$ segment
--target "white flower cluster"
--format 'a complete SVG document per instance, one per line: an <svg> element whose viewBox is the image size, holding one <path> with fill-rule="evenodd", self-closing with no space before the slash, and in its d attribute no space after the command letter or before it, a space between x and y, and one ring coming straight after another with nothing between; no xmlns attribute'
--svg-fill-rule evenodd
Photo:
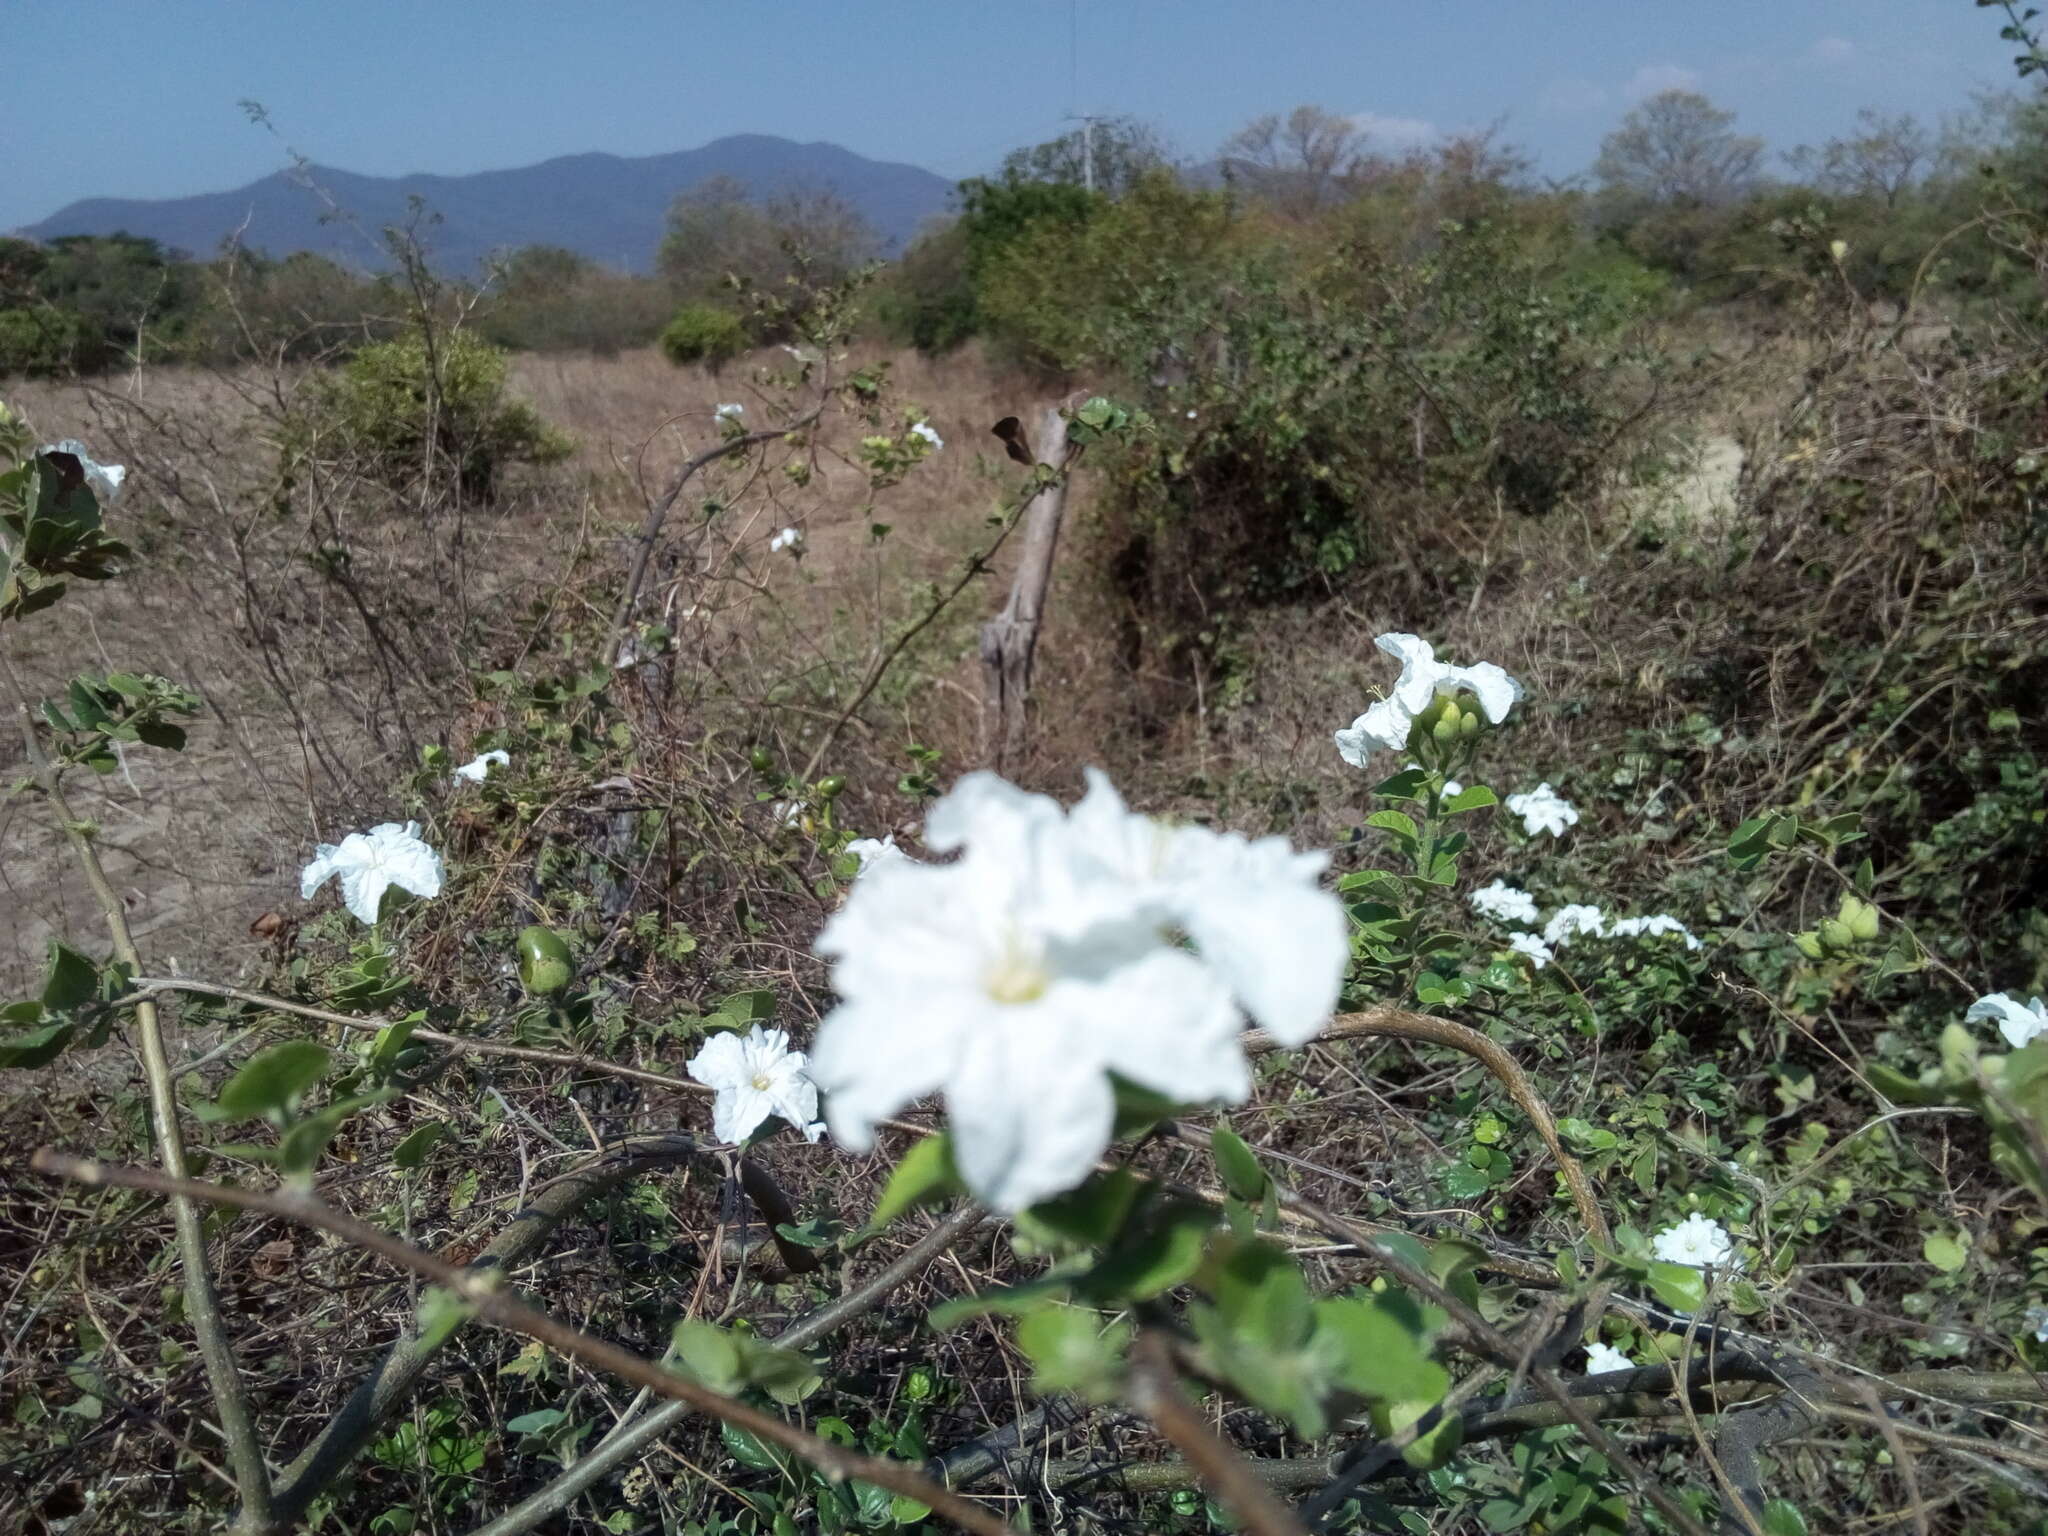
<svg viewBox="0 0 2048 1536"><path fill-rule="evenodd" d="M922 1095L944 1093L958 1168L969 1187L991 1208L1012 1213L1082 1182L1110 1143L1116 1109L1110 1073L1181 1103L1240 1102L1250 1090L1239 1008L1286 1044L1300 1044L1321 1030L1335 1004L1349 952L1342 906L1317 883L1328 856L1294 852L1285 840L1166 825L1129 811L1106 777L1091 770L1086 795L1071 811L983 771L966 776L930 811L923 839L934 851L962 855L944 866L906 859L873 859L817 942L841 1000L819 1029L810 1064L835 1140L856 1151L872 1147L876 1122Z"/></svg>
<svg viewBox="0 0 2048 1536"><path fill-rule="evenodd" d="M2029 1005L2024 1005L2004 992L1980 997L1966 1013L1966 1021L1973 1022L1988 1018L1997 1020L2000 1034L2013 1049L2021 1049L2048 1030L2048 1011L2040 997L2034 997Z"/></svg>
<svg viewBox="0 0 2048 1536"><path fill-rule="evenodd" d="M1555 949L1567 947L1575 937L1648 938L1679 935L1689 950L1697 950L1703 946L1682 922L1668 914L1631 917L1609 923L1599 907L1588 904L1566 904L1543 923L1535 899L1528 893L1498 878L1468 894L1467 900L1479 915L1530 929L1542 922L1541 933L1516 933L1509 939L1510 949L1530 957L1539 971L1555 959Z"/></svg>
<svg viewBox="0 0 2048 1536"><path fill-rule="evenodd" d="M364 832L348 834L339 845L320 844L313 859L302 871L301 898L309 900L328 879L339 878L346 908L363 923L376 924L382 898L393 884L424 900L439 896L444 874L439 855L421 839L418 823L410 821L403 824L385 823Z"/></svg>
<svg viewBox="0 0 2048 1536"><path fill-rule="evenodd" d="M1555 838L1561 838L1567 828L1577 823L1579 816L1574 806L1556 793L1546 780L1534 790L1509 796L1506 801L1507 808L1522 819L1526 834L1532 837L1547 831Z"/></svg>
<svg viewBox="0 0 2048 1536"><path fill-rule="evenodd" d="M1522 696L1522 686L1497 665L1484 662L1462 668L1437 661L1432 646L1412 634L1390 633L1376 637L1376 647L1402 660L1402 670L1390 694L1373 704L1347 728L1334 733L1338 751L1347 763L1363 768L1375 750L1405 751L1416 720L1439 695L1450 696L1466 690L1475 695L1487 720L1498 726Z"/></svg>
<svg viewBox="0 0 2048 1536"><path fill-rule="evenodd" d="M824 1134L824 1124L817 1121L818 1089L805 1071L806 1055L790 1049L785 1031L756 1025L744 1036L731 1032L717 1034L688 1062L687 1069L695 1080L714 1089L713 1132L723 1142L740 1144L773 1114L801 1131L813 1143Z"/></svg>

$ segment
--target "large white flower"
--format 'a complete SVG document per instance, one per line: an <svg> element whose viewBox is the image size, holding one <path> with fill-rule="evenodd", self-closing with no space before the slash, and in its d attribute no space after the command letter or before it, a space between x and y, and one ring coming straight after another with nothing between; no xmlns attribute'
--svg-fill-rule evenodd
<svg viewBox="0 0 2048 1536"><path fill-rule="evenodd" d="M779 552L786 550L800 554L804 544L804 534L796 527L785 527L772 537L769 543L770 552Z"/></svg>
<svg viewBox="0 0 2048 1536"><path fill-rule="evenodd" d="M1516 933L1510 939L1509 948L1532 959L1534 969L1539 971L1555 960L1554 951L1540 936L1530 933Z"/></svg>
<svg viewBox="0 0 2048 1536"><path fill-rule="evenodd" d="M1435 697L1467 691L1475 695L1486 718L1495 725L1501 723L1524 693L1519 683L1496 664L1484 662L1468 666L1453 666L1436 660L1432 646L1414 635L1392 632L1375 637L1376 647L1402 660L1402 671L1389 695L1360 715L1349 728L1336 733L1337 748L1346 761L1362 768L1373 749L1402 750L1417 716L1427 709Z"/></svg>
<svg viewBox="0 0 2048 1536"><path fill-rule="evenodd" d="M501 749L495 749L483 753L472 760L455 768L452 775L455 779L481 783L487 778L492 767L509 767L511 759L508 752Z"/></svg>
<svg viewBox="0 0 2048 1536"><path fill-rule="evenodd" d="M919 421L909 428L910 435L920 437L928 443L932 451L937 451L943 448L943 440L936 430L924 421Z"/></svg>
<svg viewBox="0 0 2048 1536"><path fill-rule="evenodd" d="M1553 790L1546 780L1535 790L1507 797L1506 805L1510 811L1522 818L1526 833L1532 837L1547 830L1555 837L1562 837L1566 828L1577 823L1579 818L1576 809Z"/></svg>
<svg viewBox="0 0 2048 1536"><path fill-rule="evenodd" d="M1635 1369L1634 1362L1623 1352L1600 1341L1596 1341L1585 1346L1587 1356L1585 1374L1591 1376Z"/></svg>
<svg viewBox="0 0 2048 1536"><path fill-rule="evenodd" d="M1467 898L1473 909L1482 915L1506 922L1533 927L1541 920L1534 898L1525 891L1508 885L1498 877L1488 885L1472 891Z"/></svg>
<svg viewBox="0 0 2048 1536"><path fill-rule="evenodd" d="M1703 945L1681 921L1667 913L1618 919L1607 929L1610 937L1655 937L1667 934L1680 935L1688 950L1699 950Z"/></svg>
<svg viewBox="0 0 2048 1536"><path fill-rule="evenodd" d="M346 908L363 923L375 924L384 893L393 885L424 899L436 898L442 889L443 869L439 855L421 839L417 822L382 824L367 831L349 834L339 845L319 844L313 860L302 871L301 896L308 900L329 878L339 877Z"/></svg>
<svg viewBox="0 0 2048 1536"><path fill-rule="evenodd" d="M1997 1020L2000 1033L2012 1048L2021 1049L2048 1030L2048 1011L2040 997L2034 997L2028 1007L2005 993L1983 996L1971 1006L1966 1015L1966 1020L1972 1022L1988 1018Z"/></svg>
<svg viewBox="0 0 2048 1536"><path fill-rule="evenodd" d="M922 1095L943 1090L961 1175L992 1208L1013 1212L1081 1182L1109 1144L1115 1114L1111 1072L1179 1102L1241 1101L1250 1087L1232 992L1283 1038L1302 1039L1324 1021L1344 962L1341 908L1312 887L1320 858L1293 854L1279 838L1256 842L1191 828L1170 829L1131 813L1099 777L1071 818L1048 798L1026 794L989 773L966 776L930 813L924 841L938 852L963 851L947 866L892 859L871 868L818 939L842 1001L821 1027L811 1062L835 1139L859 1151L872 1145L874 1122ZM1193 939L1200 956L1172 942L1176 930ZM1339 938L1333 954L1323 953L1326 927Z"/></svg>
<svg viewBox="0 0 2048 1536"><path fill-rule="evenodd" d="M1658 1260L1701 1268L1711 1266L1725 1268L1730 1266L1735 1256L1732 1238L1718 1222L1695 1211L1683 1221L1656 1234L1652 1243L1653 1254Z"/></svg>
<svg viewBox="0 0 2048 1536"><path fill-rule="evenodd" d="M1552 915L1543 931L1543 938L1553 947L1566 947L1575 936L1587 934L1600 938L1605 932L1605 917L1597 906L1582 904L1568 904Z"/></svg>
<svg viewBox="0 0 2048 1536"><path fill-rule="evenodd" d="M805 1073L805 1054L790 1050L786 1032L753 1025L744 1037L730 1031L713 1036L686 1066L693 1079L716 1090L713 1109L713 1132L722 1142L741 1143L772 1114L780 1117L816 1142L824 1127L814 1124L818 1106L818 1088Z"/></svg>
<svg viewBox="0 0 2048 1536"><path fill-rule="evenodd" d="M127 472L124 466L97 462L77 439L65 439L38 447L37 454L66 453L78 459L88 484L101 504L110 505L117 499L122 489Z"/></svg>

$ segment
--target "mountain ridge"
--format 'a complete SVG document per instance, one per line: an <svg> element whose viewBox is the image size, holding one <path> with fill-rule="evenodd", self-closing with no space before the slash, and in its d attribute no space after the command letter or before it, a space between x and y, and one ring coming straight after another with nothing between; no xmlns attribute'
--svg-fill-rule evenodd
<svg viewBox="0 0 2048 1536"><path fill-rule="evenodd" d="M807 188L832 191L860 211L892 250L901 248L927 219L945 210L954 184L918 166L871 159L827 140L802 143L770 134L729 135L693 149L630 158L599 150L572 152L528 165L457 174L414 172L383 178L320 165L279 171L233 189L164 199L86 198L15 232L32 239L128 232L204 258L239 229L243 246L279 257L305 249L369 271L390 267L375 231L408 220L410 199L418 196L440 221L422 230L422 240L437 271L471 277L492 252L527 244L560 245L604 264L636 273L651 270L673 197L719 175L742 181L758 197ZM309 176L354 222L325 219L326 204L305 182Z"/></svg>

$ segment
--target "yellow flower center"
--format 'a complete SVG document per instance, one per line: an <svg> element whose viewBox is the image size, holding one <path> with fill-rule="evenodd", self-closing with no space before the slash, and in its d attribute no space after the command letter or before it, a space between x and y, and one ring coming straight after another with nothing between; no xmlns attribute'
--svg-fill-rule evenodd
<svg viewBox="0 0 2048 1536"><path fill-rule="evenodd" d="M1001 954L984 975L984 988L993 1001L1008 1005L1030 1003L1042 997L1048 988L1050 979L1039 957L1019 942L1014 934L1006 935Z"/></svg>
<svg viewBox="0 0 2048 1536"><path fill-rule="evenodd" d="M752 1088L765 1092L770 1090L772 1085L769 1075L765 1071L756 1073L751 1081Z"/></svg>

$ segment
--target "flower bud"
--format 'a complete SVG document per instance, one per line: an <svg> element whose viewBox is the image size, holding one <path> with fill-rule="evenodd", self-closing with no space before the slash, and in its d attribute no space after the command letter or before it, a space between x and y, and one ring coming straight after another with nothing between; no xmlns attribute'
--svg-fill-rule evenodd
<svg viewBox="0 0 2048 1536"><path fill-rule="evenodd" d="M1460 735L1468 739L1476 736L1480 731L1482 724L1481 715L1476 711L1467 710L1462 714L1460 724Z"/></svg>
<svg viewBox="0 0 2048 1536"><path fill-rule="evenodd" d="M1431 734L1436 741L1443 744L1450 744L1459 738L1462 715L1455 698L1444 698L1441 702L1441 710L1431 728Z"/></svg>
<svg viewBox="0 0 2048 1536"><path fill-rule="evenodd" d="M1844 913L1844 920L1857 942L1870 942L1878 937L1880 924L1878 911L1871 903L1854 901L1854 912Z"/></svg>
<svg viewBox="0 0 2048 1536"><path fill-rule="evenodd" d="M572 973L569 951L562 938L548 927L533 925L522 930L517 941L517 967L521 983L531 995L545 995L557 992L567 985Z"/></svg>
<svg viewBox="0 0 2048 1536"><path fill-rule="evenodd" d="M1818 960L1824 958L1824 952L1816 934L1810 931L1798 933L1792 936L1795 946L1807 959Z"/></svg>
<svg viewBox="0 0 2048 1536"><path fill-rule="evenodd" d="M1854 946L1855 938L1848 925L1838 918L1826 918L1817 925L1817 935L1822 948L1831 951L1846 950Z"/></svg>

